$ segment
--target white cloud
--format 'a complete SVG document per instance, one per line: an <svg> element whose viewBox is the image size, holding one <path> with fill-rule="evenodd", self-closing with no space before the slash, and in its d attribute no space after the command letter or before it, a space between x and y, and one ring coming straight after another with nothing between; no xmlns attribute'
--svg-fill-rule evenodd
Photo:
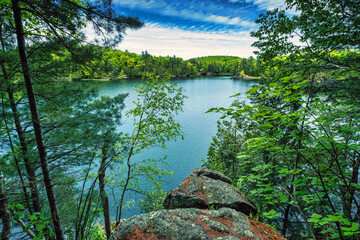
<svg viewBox="0 0 360 240"><path fill-rule="evenodd" d="M143 51L147 50L150 54L158 56L176 55L185 59L196 57L212 55L230 55L244 57L250 57L255 49L251 45L254 39L250 37L249 32L226 33L222 32L206 32L208 33L188 31L175 28L170 29L156 24L146 24L145 27L137 31L128 31L123 41L118 48L122 50L126 50L140 54Z"/></svg>
<svg viewBox="0 0 360 240"><path fill-rule="evenodd" d="M156 1L154 0L115 0L115 4L119 4L119 6L124 6L132 8L152 9L165 16L178 17L190 20L204 21L205 22L226 24L230 25L251 28L257 27L255 23L244 19L241 19L237 17L233 18L225 16L216 15L212 13L206 14L199 10L194 10L186 9L178 10L175 6L167 4L167 3L161 0Z"/></svg>
<svg viewBox="0 0 360 240"><path fill-rule="evenodd" d="M207 15L199 11L195 12L187 9L185 9L178 11L174 9L169 6L168 6L161 12L164 14L168 16L182 17L183 18L192 20L205 21L203 22L217 23L243 27L251 28L255 28L256 24L253 22L242 19L238 17L233 18L225 16L223 16L212 14Z"/></svg>
<svg viewBox="0 0 360 240"><path fill-rule="evenodd" d="M285 9L286 5L285 6L284 0L246 0L247 3L251 3L256 5L260 8L258 9L271 10L272 10L276 8ZM236 1L238 0L232 0L232 2Z"/></svg>
<svg viewBox="0 0 360 240"><path fill-rule="evenodd" d="M272 10L276 8L285 9L285 5L286 6L284 2L286 2L283 0L245 0L246 3L250 3L258 6L260 8L258 9L268 10ZM242 2L242 0L229 0L229 2L234 3Z"/></svg>
<svg viewBox="0 0 360 240"><path fill-rule="evenodd" d="M294 15L300 13L298 12L294 9L286 9L287 5L285 4L285 0L244 0L248 3L251 3L258 6L259 9L268 10L273 10L277 8L281 9L282 10L286 10L287 13L290 14ZM230 0L230 2L237 2L240 0Z"/></svg>
<svg viewBox="0 0 360 240"><path fill-rule="evenodd" d="M238 18L233 18L229 20L229 24L233 24L231 25L236 24L240 22L240 18L236 17Z"/></svg>
<svg viewBox="0 0 360 240"><path fill-rule="evenodd" d="M159 0L120 0L115 0L114 3L120 6L125 6L131 8L139 8L146 9L161 8L166 6L167 4L165 1Z"/></svg>
<svg viewBox="0 0 360 240"><path fill-rule="evenodd" d="M230 22L229 18L228 17L213 15L209 15L211 16L207 17L207 20L217 23L223 23L225 24ZM238 23L237 21L236 23Z"/></svg>

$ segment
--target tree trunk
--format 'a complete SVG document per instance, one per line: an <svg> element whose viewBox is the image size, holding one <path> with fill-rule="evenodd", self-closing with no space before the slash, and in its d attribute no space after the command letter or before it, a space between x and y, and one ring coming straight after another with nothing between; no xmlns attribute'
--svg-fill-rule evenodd
<svg viewBox="0 0 360 240"><path fill-rule="evenodd" d="M4 177L2 172L0 172L0 216L2 220L2 229L1 238L2 240L6 240L10 239L12 226L11 215L10 211L8 209L8 202L6 197L5 190Z"/></svg>
<svg viewBox="0 0 360 240"><path fill-rule="evenodd" d="M28 155L28 148L23 129L21 125L20 120L14 98L13 94L14 93L10 90L7 91L9 97L11 109L12 109L12 113L15 124L16 129L20 143L21 147L21 151L29 181L30 189L32 200L32 202L35 212L41 212L42 210L40 202L39 193L38 191L36 175Z"/></svg>
<svg viewBox="0 0 360 240"><path fill-rule="evenodd" d="M105 188L106 167L106 161L108 157L107 155L108 151L109 143L109 137L108 137L110 132L109 131L106 133L106 137L102 151L102 158L100 167L98 172L99 182L100 195L102 203L104 217L105 223L105 230L107 239L109 239L111 235L111 225L110 218L109 203Z"/></svg>
<svg viewBox="0 0 360 240"><path fill-rule="evenodd" d="M359 181L360 165L360 156L358 156L356 161L355 162L353 167L352 176L350 182L350 195L348 199L347 198L348 204L349 207L350 205L350 209L347 210L349 213L348 219L353 220L351 221L358 222L360 219L360 209L357 201L355 197L356 190L354 186L356 183L357 185ZM354 205L354 201L357 208L357 210L355 215L353 218L351 215L352 206Z"/></svg>
<svg viewBox="0 0 360 240"><path fill-rule="evenodd" d="M282 235L285 236L287 231L289 220L289 215L291 207L291 205L289 204L287 204L284 214L283 221L283 226L281 232Z"/></svg>
<svg viewBox="0 0 360 240"><path fill-rule="evenodd" d="M39 197L37 188L36 181L35 171L31 171L33 170L30 165L30 161L28 160L27 147L24 136L22 127L20 123L19 117L17 112L17 108L15 102L12 89L8 88L7 91L10 102L13 117L20 142L23 157L27 171L29 183L31 190L35 190L35 192L30 191L32 195L33 205L35 211L41 211ZM32 215L32 210L31 210L29 198L21 172L18 160L16 156L14 155L14 159L19 177L21 182L26 202L29 210ZM6 119L5 110L3 106L3 113L6 130L10 144L11 149L14 154L15 151L12 141L9 128ZM0 63L4 78L5 82L10 82L5 65L4 66L4 61L0 60ZM5 52L3 39L1 37L1 43L3 47L3 51ZM2 96L2 103L4 106L4 99ZM34 182L35 186L32 185Z"/></svg>
<svg viewBox="0 0 360 240"><path fill-rule="evenodd" d="M54 230L57 240L63 240L64 238L57 206L51 178L48 167L47 156L42 134L41 130L40 119L38 115L37 106L31 78L30 70L27 57L25 43L23 26L21 12L18 0L12 0L12 7L14 16L18 46L19 53L27 92L32 119L40 161L40 164L42 169L47 196L50 208L52 221L54 226Z"/></svg>
<svg viewBox="0 0 360 240"><path fill-rule="evenodd" d="M19 177L21 185L23 190L26 203L29 210L30 214L33 214L29 196L25 184L20 167L19 162L15 154L13 156L16 167ZM8 125L5 114L5 110L3 106L2 110L3 112L3 119L5 126L7 135L9 140L10 148L13 153L16 151L14 145L12 141L11 135L11 131ZM2 103L4 107L4 99L2 95ZM6 77L5 80L7 79Z"/></svg>

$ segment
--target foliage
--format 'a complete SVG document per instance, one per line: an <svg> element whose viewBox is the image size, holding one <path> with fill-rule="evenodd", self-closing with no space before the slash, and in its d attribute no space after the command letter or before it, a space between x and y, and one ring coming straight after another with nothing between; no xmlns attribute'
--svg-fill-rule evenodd
<svg viewBox="0 0 360 240"><path fill-rule="evenodd" d="M121 123L123 104L126 94L122 94L112 98L97 95L96 89L89 88L86 83L72 83L59 79L55 80L48 75L61 77L63 73L61 58L65 61L72 57L62 48L53 48L56 41L44 44L32 54L31 59L33 64L31 69L36 77L34 86L37 93L37 98L44 136L47 143L48 155L57 197L61 203L59 209L64 226L69 230L64 233L70 238L80 238L88 236L94 228L95 219L99 217L99 212L94 210L91 204L100 202L99 194L93 182L97 181L96 175L92 173L95 163L102 158L101 150L104 144L106 133L110 131L110 146L106 158L106 167L112 168L116 166L125 171L118 171L118 176L111 175L106 178L108 186L125 188L124 173L128 169L121 165L131 145L131 138L120 134L118 127ZM153 112L146 112L148 121L147 128L141 127L141 136L137 150L144 147L160 146L165 147L165 141L176 138L181 133L179 125L175 123L173 113L181 110L183 93L172 84L168 85L169 79L153 79L149 76L146 84L141 92L148 99L146 107ZM145 159L132 162L132 174L129 189L144 194L148 205L144 206L147 210L160 208L161 198L158 194L161 185L161 177L172 172L159 169L165 165L165 159ZM8 183L12 190L11 201L21 201L31 212L32 207L26 199L26 194L20 189L18 179L23 177L25 185L29 180L25 178L26 170L23 165L19 165L18 169L21 173L16 172L16 160L22 161L21 148L15 130L10 130L10 139L4 139L2 160L6 160L6 164L2 164L1 168L10 179ZM19 107L26 103L27 99L21 86L16 87L15 74L17 69L10 71L14 85L10 85L11 89L15 89L14 96L20 119L20 124L27 127L30 123L29 112L27 108ZM14 124L8 93L5 90L2 94L2 118L10 125ZM145 189L139 180L147 179L149 185L155 184L153 190ZM38 156L36 152L32 151L27 155L34 164ZM31 130L25 133L25 139L33 139ZM65 53L66 58L53 56L58 53ZM34 148L34 140L28 142L28 148ZM49 216L48 206L44 205L45 216ZM6 127L2 125L2 132L6 137ZM76 180L84 179L84 185L79 184ZM85 172L78 172L79 168L87 169ZM55 57L53 61L47 61L51 56ZM85 55L87 49L82 49ZM153 90L153 95L147 95ZM11 142L14 147L11 151ZM157 129L150 128L155 125ZM38 189L43 192L43 187ZM121 182L114 182L114 179ZM169 118L165 119L166 114Z"/></svg>
<svg viewBox="0 0 360 240"><path fill-rule="evenodd" d="M134 152L156 145L165 148L165 142L173 139L184 134L180 131L180 124L176 123L174 116L182 111L183 102L186 97L183 92L183 88L178 88L176 82L170 82L169 76L163 78L157 77L155 78L150 75L146 75L144 78L144 84L137 86L135 90L138 94L134 109L129 110L126 115L134 118L134 128L132 145L136 147Z"/></svg>
<svg viewBox="0 0 360 240"><path fill-rule="evenodd" d="M208 150L207 158L205 161L203 158L203 167L223 172L225 174L231 179L235 185L238 181L239 176L238 173L239 168L245 168L246 164L238 160L238 151L245 150L246 146L244 143L248 137L256 135L256 130L247 117L218 121L218 129L216 135L212 139L212 141ZM253 132L249 130L253 128Z"/></svg>
<svg viewBox="0 0 360 240"><path fill-rule="evenodd" d="M231 154L241 153L237 155L238 187L258 204L260 211L279 229L289 224L288 234L293 237L297 235L304 237L307 232L317 237L337 234L349 236L358 231L343 231L347 229L354 229L358 220L359 190L356 185L359 169L359 122L355 120L359 118L358 105L349 104L344 101L330 102L324 97L315 97L315 88L305 81L290 80L283 85L271 84L267 87L257 86L249 90L257 104L249 105L234 103L231 108L225 110L228 116L238 121L245 116L249 118L253 125L258 127L260 134L254 134L253 129L239 126L238 131L242 133L236 140L247 147L234 149ZM320 226L311 226L311 217L314 213L318 214L339 215L344 221L329 221ZM214 163L224 164L225 172L230 176L231 166L225 164L226 160L212 156L212 146L209 150L209 163L216 169ZM227 147L223 132L220 127L218 134L222 136L221 145L215 140L212 144L219 148L218 152L223 152ZM303 219L305 226L295 224L296 219ZM331 228L331 224L335 224L336 228Z"/></svg>
<svg viewBox="0 0 360 240"><path fill-rule="evenodd" d="M151 55L145 51L140 55L111 48L107 48L96 45L89 44L82 46L73 46L74 49L78 49L77 53L83 62L79 62L78 59L73 57L70 52L64 49L60 49L52 54L51 57L53 59L52 64L57 65L54 69L59 69L55 76L60 77L67 77L73 79L97 79L102 78L109 79L142 77L144 74L149 73L159 76L169 75L175 77L202 75L218 75L239 76L243 73L252 76L258 76L258 72L256 66L256 60L251 57L247 59L243 58L226 56L216 56L190 59L186 60L175 56L157 57Z"/></svg>
<svg viewBox="0 0 360 240"><path fill-rule="evenodd" d="M296 1L289 0L285 3L297 10L297 14L290 17L283 11L276 9L259 16L257 22L261 27L251 35L259 39L254 44L258 49L258 65L262 73L262 85L255 86L246 93L252 104L235 102L228 108L211 109L210 111L222 111L226 119L221 124L210 148L205 166L221 170L237 182L237 187L256 203L263 217L290 239L302 239L306 238L319 239L327 238L348 239L357 239L359 232L360 209L359 172L359 137L360 100L358 95L360 78L359 67L359 5L352 1ZM234 130L240 133L232 142L237 142L237 149L231 148L228 140ZM232 172L230 162L235 162L238 169ZM300 39L300 44L293 40L297 37ZM243 124L233 124L239 121Z"/></svg>
<svg viewBox="0 0 360 240"><path fill-rule="evenodd" d="M194 65L199 73L203 75L209 74L218 75L225 75L240 76L245 74L252 76L260 76L256 66L256 60L252 57L246 58L242 58L230 56L209 56L207 57L200 57L187 60Z"/></svg>
<svg viewBox="0 0 360 240"><path fill-rule="evenodd" d="M128 146L128 150L124 156L124 162L126 158L126 164L127 174L121 182L123 190L119 205L119 214L117 217L117 222L121 219L124 196L128 188L143 192L141 189L139 176L145 177L147 184L152 183L155 187L154 191L159 189L161 183L157 180L170 172L162 170L156 165L160 163L160 159L148 159L137 161L133 161L133 156L145 149L152 147L157 147L166 148L166 142L172 140L176 140L178 136L183 136L180 124L176 122L175 115L182 111L183 102L186 97L183 93L183 89L177 87L176 83L170 81L169 77L161 78L159 76L155 78L151 75L143 76L144 84L137 86L135 90L138 94L136 101L134 101L135 107L127 112L126 115L134 120L134 129L132 135L124 142ZM158 196L146 194L146 195L156 201L152 208L158 208ZM143 206L149 202L143 202Z"/></svg>
<svg viewBox="0 0 360 240"><path fill-rule="evenodd" d="M123 106L122 101L124 96L114 99L95 99L94 92L70 89L66 84L54 81L54 75L60 71L56 64L47 64L49 59L59 59L54 55L45 59L43 57L59 43L68 49L71 56L82 62L81 58L77 56L73 47L74 41L78 44L84 40L83 31L90 22L95 29L96 34L105 37L101 39L103 44L112 46L120 42L126 29L136 29L141 27L142 23L136 18L122 16L115 12L110 1L100 1L94 2L65 0L61 1L39 1L5 0L0 2L1 16L0 25L1 37L0 46L2 117L5 123L0 131L6 136L5 149L2 153L1 160L5 159L5 167L13 165L16 171L11 172L9 168L4 169L6 175L11 176L13 184L18 178L20 183L11 185L12 189L15 194L11 194L12 201L18 201L24 204L29 212L46 213L41 216L51 216L52 224L48 223L46 228L54 230L57 239L64 239L62 224L68 224L75 219L75 202L77 197L83 193L78 194L70 166L87 164L92 161L90 152L97 148L103 132L116 128L111 124L116 122L115 117L121 117L118 110ZM46 198L41 199L40 193L46 189ZM43 180L45 187L39 183L38 179ZM14 44L15 35L17 40L17 49ZM35 229L44 224L36 223ZM38 174L40 164L42 175ZM29 58L34 61L29 64ZM88 141L94 137L94 142ZM21 83L25 82L26 88Z"/></svg>
<svg viewBox="0 0 360 240"><path fill-rule="evenodd" d="M336 226L336 223L341 223L342 227L341 228L341 232L345 238L346 237L347 237L355 235L360 233L358 223L354 222L350 222L347 218L343 218L341 213L335 213L335 215L327 215L326 217L322 217L321 215L315 213L314 212L309 220L309 222L315 223L314 224L314 228L319 229L325 229L320 232L320 233L328 235L333 239L336 239L340 237L339 232L338 234L335 230ZM325 225L326 227L323 226Z"/></svg>
<svg viewBox="0 0 360 240"><path fill-rule="evenodd" d="M147 213L154 211L157 211L163 209L163 201L165 197L166 193L159 187L161 186L155 186L147 193L145 195L144 199L141 199L139 203L139 207L142 213Z"/></svg>
<svg viewBox="0 0 360 240"><path fill-rule="evenodd" d="M12 212L13 218L15 221L20 222L27 222L27 226L22 226L24 227L23 232L33 231L32 236L31 234L32 239L39 240L44 239L44 237L52 237L55 233L46 228L49 223L49 220L47 220L42 212L36 212L32 214L30 214L26 211L25 207L22 204L15 202L8 206L8 209Z"/></svg>
<svg viewBox="0 0 360 240"><path fill-rule="evenodd" d="M96 225L92 227L90 232L88 236L88 239L93 240L105 240L107 239L105 235L104 231L99 224L96 224Z"/></svg>
<svg viewBox="0 0 360 240"><path fill-rule="evenodd" d="M343 68L349 70L359 70L359 61L353 61L349 58L338 57L340 56L334 52L346 53L348 55L353 55L352 50L359 50L359 17L360 8L356 1L352 0L348 1L331 1L327 0L313 1L307 0L303 1L295 0L286 0L287 7L297 11L297 14L290 17L282 10L267 11L266 14L261 14L256 22L260 24L260 28L251 34L258 39L253 45L259 49L257 53L260 61L270 61L277 57L288 56L292 58L300 57L302 64L310 64L312 68L317 67L336 69Z"/></svg>

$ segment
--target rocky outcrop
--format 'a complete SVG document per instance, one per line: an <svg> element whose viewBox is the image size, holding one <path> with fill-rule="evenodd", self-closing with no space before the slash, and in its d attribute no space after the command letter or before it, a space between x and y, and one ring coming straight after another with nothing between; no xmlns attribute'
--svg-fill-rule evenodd
<svg viewBox="0 0 360 240"><path fill-rule="evenodd" d="M242 194L238 190L231 186L230 180L225 176L218 172L205 169L195 169L177 188L168 192L164 201L164 210L157 211L123 220L117 231L111 239L116 240L139 239L147 240L164 239L178 240L182 239L186 240L191 239L195 240L200 239L222 240L279 239L284 239L276 231L265 225L253 220L248 217L250 213L255 215L257 211L255 206Z"/></svg>
<svg viewBox="0 0 360 240"><path fill-rule="evenodd" d="M247 198L231 185L230 179L218 172L206 169L195 169L189 176L185 178L181 184L174 190L169 191L166 196L164 202L164 208L167 209L188 208L192 207L202 209L218 209L224 207L231 208L248 215L251 213L254 215L258 212L255 207Z"/></svg>

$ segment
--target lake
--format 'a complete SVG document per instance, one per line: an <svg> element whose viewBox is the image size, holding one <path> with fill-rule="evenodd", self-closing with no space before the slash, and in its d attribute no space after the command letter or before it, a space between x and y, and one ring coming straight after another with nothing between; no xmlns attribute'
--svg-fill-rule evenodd
<svg viewBox="0 0 360 240"><path fill-rule="evenodd" d="M167 160L168 166L165 168L174 172L173 176L167 176L163 179L165 182L162 187L165 192L177 187L182 180L195 168L201 167L201 159L207 157L207 151L212 140L212 136L216 135L217 127L217 122L222 114L212 113L204 113L209 109L215 107L228 107L235 99L229 97L237 93L244 93L252 86L256 84L254 81L234 80L229 77L204 77L202 78L194 78L171 80L178 83L178 86L183 88L188 97L184 103L184 111L177 116L177 121L182 125L182 129L186 134L183 140L179 139L175 142L168 142L167 149L155 148L149 149L136 156L135 161L145 158L161 158L167 155ZM141 83L141 80L128 79L130 80L123 80L91 83L98 87L100 95L114 96L120 93L130 93L125 101L126 109L131 109L136 96L134 89L136 85ZM132 122L124 118L124 124L118 127L123 132L132 132ZM123 218L127 218L141 213L137 208L124 210ZM132 193L127 193L126 199L134 198L136 202L140 197ZM240 100L247 100L245 94L240 96ZM112 215L115 216L115 209L111 209ZM116 171L115 167L112 171Z"/></svg>

